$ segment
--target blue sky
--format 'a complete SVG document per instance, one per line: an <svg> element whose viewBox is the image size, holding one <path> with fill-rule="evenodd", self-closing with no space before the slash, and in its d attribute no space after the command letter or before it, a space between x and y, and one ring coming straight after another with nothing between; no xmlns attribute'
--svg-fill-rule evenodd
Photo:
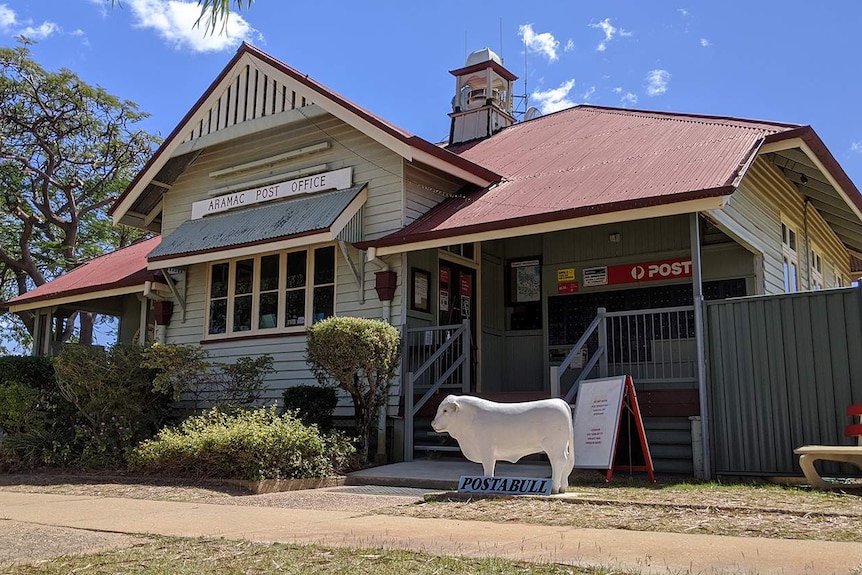
<svg viewBox="0 0 862 575"><path fill-rule="evenodd" d="M242 39L248 41L399 126L434 142L446 137L454 80L448 71L463 66L467 52L487 46L504 56L505 65L519 77L516 93L529 95L530 103L548 111L579 103L733 116L811 124L855 182L862 187L862 128L858 101L862 80L858 61L862 2L840 2L724 0L720 2L651 1L473 2L441 0L437 2L380 1L360 2L257 0L251 9L232 16L226 36L205 36L191 25L199 13L195 2L172 0L124 0L114 9L106 0L0 0L0 39L9 46L21 32L39 41L32 49L37 62L50 69L66 67L153 115L142 127L166 136L229 60Z"/></svg>

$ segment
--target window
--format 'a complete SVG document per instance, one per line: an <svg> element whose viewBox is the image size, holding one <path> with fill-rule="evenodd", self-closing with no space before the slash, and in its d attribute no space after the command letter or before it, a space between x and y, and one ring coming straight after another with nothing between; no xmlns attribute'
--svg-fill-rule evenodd
<svg viewBox="0 0 862 575"><path fill-rule="evenodd" d="M814 249L810 249L810 259L809 261L811 277L811 283L810 288L813 290L820 290L824 288L823 275L823 265L822 258L818 252Z"/></svg>
<svg viewBox="0 0 862 575"><path fill-rule="evenodd" d="M794 229L783 223L781 224L782 235L783 261L784 285L786 293L799 291L797 241L797 235Z"/></svg>
<svg viewBox="0 0 862 575"><path fill-rule="evenodd" d="M207 336L213 338L224 336L292 331L334 315L335 283L335 246L313 248L258 256L211 264L209 270Z"/></svg>

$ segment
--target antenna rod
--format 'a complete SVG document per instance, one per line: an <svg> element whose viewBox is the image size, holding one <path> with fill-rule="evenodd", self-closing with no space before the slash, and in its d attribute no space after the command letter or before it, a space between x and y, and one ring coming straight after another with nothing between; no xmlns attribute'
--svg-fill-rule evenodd
<svg viewBox="0 0 862 575"><path fill-rule="evenodd" d="M524 89L525 115L528 108L529 110L529 94L527 86L527 78L528 74L527 63L527 44L526 35L524 35Z"/></svg>

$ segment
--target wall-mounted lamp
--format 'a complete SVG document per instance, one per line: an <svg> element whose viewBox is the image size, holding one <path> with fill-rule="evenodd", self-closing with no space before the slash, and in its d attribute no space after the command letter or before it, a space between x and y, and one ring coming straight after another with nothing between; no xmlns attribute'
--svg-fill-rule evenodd
<svg viewBox="0 0 862 575"><path fill-rule="evenodd" d="M800 180L802 184L807 184L809 180L807 176L805 174L801 174L800 176Z"/></svg>

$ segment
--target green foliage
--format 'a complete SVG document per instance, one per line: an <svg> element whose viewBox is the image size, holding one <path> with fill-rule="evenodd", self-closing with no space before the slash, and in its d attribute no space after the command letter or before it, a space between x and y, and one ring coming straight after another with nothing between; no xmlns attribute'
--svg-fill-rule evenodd
<svg viewBox="0 0 862 575"><path fill-rule="evenodd" d="M107 209L151 154L156 138L134 126L146 117L134 103L118 99L101 88L88 85L70 70L47 71L34 61L25 41L16 48L0 47L0 298L5 299L22 294L91 258L119 246L123 240L113 229ZM32 334L33 322L31 314L21 314L6 325L22 326ZM23 337L22 331L13 329L4 334ZM80 314L87 322L93 321L89 314Z"/></svg>
<svg viewBox="0 0 862 575"><path fill-rule="evenodd" d="M199 388L207 383L210 364L207 360L208 354L202 347L194 345L162 345L157 343L144 350L142 365L146 368L154 370L156 374L153 380L153 385L155 389L172 397L174 401L179 401L183 393Z"/></svg>
<svg viewBox="0 0 862 575"><path fill-rule="evenodd" d="M0 383L9 384L18 384L37 389L53 389L55 385L55 379L53 359L49 357L25 356L2 356L0 360Z"/></svg>
<svg viewBox="0 0 862 575"><path fill-rule="evenodd" d="M332 317L317 323L309 328L307 343L307 361L319 382L324 386L334 381L337 386L349 393L353 401L358 438L358 455L366 460L370 433L377 416L377 410L385 403L392 380L395 376L399 365L401 341L398 330L384 321L351 317Z"/></svg>
<svg viewBox="0 0 862 575"><path fill-rule="evenodd" d="M332 428L332 416L338 402L337 392L334 388L314 385L300 385L285 389L283 393L283 412L294 412L307 425L316 425L322 430L326 431Z"/></svg>
<svg viewBox="0 0 862 575"><path fill-rule="evenodd" d="M265 354L255 357L239 357L234 364L226 364L209 361L209 354L202 347L194 345L163 345L155 344L143 352L143 366L156 372L153 384L155 389L171 396L176 402L184 397L191 400L193 410L197 410L203 403L207 402L223 409L233 409L251 406L260 402L264 389L263 379L268 374L274 373L272 356Z"/></svg>
<svg viewBox="0 0 862 575"><path fill-rule="evenodd" d="M43 394L40 390L18 383L0 384L0 430L6 434L22 432L32 428L44 426L45 413L39 411L38 406Z"/></svg>
<svg viewBox="0 0 862 575"><path fill-rule="evenodd" d="M130 449L141 440L152 436L167 417L173 402L171 396L153 389L153 372L142 367L143 348L136 346L116 346L107 351L85 346L66 346L56 360L57 385L63 398L75 408L72 428L75 436L63 446L65 450L62 458L69 458L66 462L89 467L114 466L121 465Z"/></svg>
<svg viewBox="0 0 862 575"><path fill-rule="evenodd" d="M134 472L161 474L179 477L213 477L251 480L325 477L338 472L345 464L353 450L348 441L338 434L322 434L315 426L306 426L291 413L278 415L274 407L227 412L214 408L198 416L190 417L177 427L168 427L161 430L155 438L142 442L129 456L129 469Z"/></svg>

